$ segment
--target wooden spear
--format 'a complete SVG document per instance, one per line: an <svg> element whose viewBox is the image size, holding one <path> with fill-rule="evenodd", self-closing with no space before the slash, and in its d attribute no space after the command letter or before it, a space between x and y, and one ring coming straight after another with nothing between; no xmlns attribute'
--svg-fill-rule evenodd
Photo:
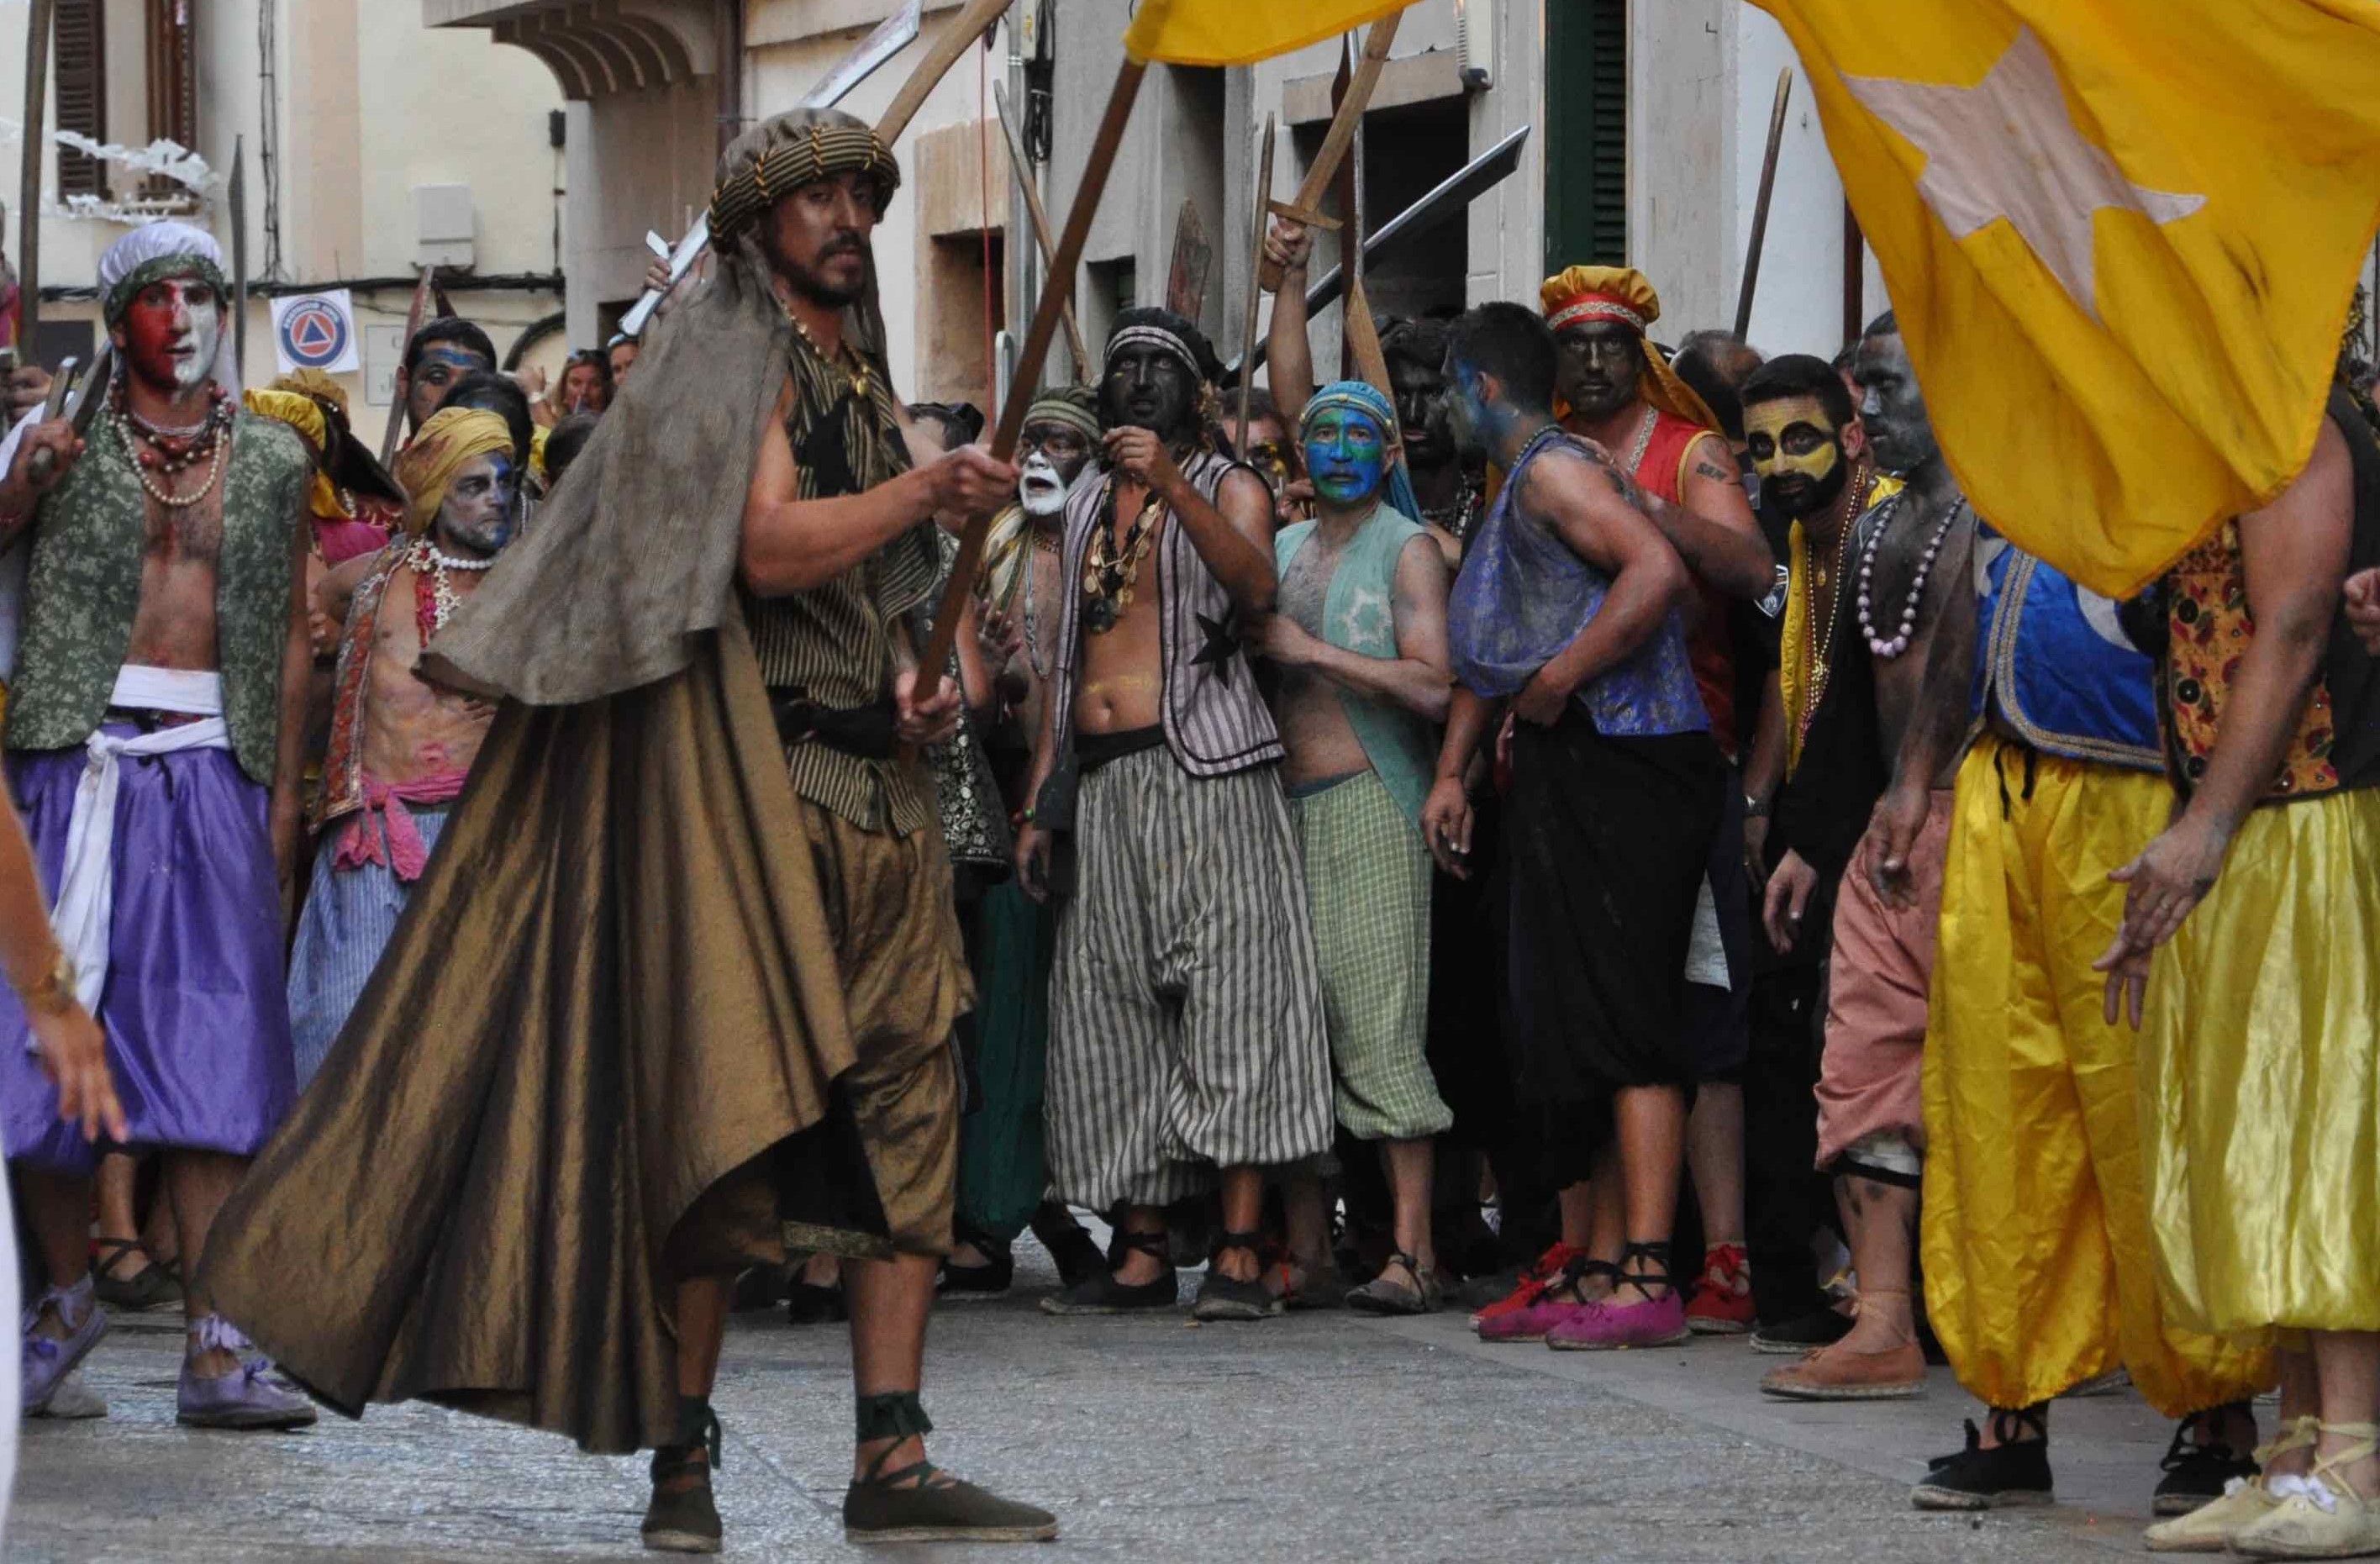
<svg viewBox="0 0 2380 1564"><path fill-rule="evenodd" d="M1325 139L1292 203L1270 202L1270 212L1312 228L1332 229L1338 224L1319 212L1319 206L1353 142L1387 58L1403 12L1390 12L1371 25L1361 57L1338 104ZM1276 291L1281 283L1279 269L1266 262L1261 273L1264 290Z"/></svg>
<svg viewBox="0 0 2380 1564"><path fill-rule="evenodd" d="M1251 266L1245 302L1241 365L1252 366L1257 338L1260 300L1264 289L1259 285L1271 192L1277 132L1277 116L1269 113L1263 130L1258 171L1252 205ZM1237 442L1245 448L1250 415L1253 375L1244 370L1239 382L1237 406Z"/></svg>
<svg viewBox="0 0 2380 1564"><path fill-rule="evenodd" d="M990 450L994 461L1012 460L1040 370L1056 333L1074 274L1087 242L1091 224L1148 67L1127 54L1117 74L1107 107L1092 143L1082 178L1020 354ZM989 513L970 517L918 664L929 679L938 676L949 659L966 598L973 589L992 517Z"/></svg>
<svg viewBox="0 0 2380 1564"><path fill-rule="evenodd" d="M1022 189L1027 215L1045 270L1054 255L1054 242L1046 208L1041 199L1021 134L1012 115L1002 84L994 83L993 97L1014 172ZM1069 300L1063 308L1062 324L1077 382L1087 381L1089 373L1087 352L1073 306Z"/></svg>
<svg viewBox="0 0 2380 1564"><path fill-rule="evenodd" d="M39 321L40 303L39 228L42 210L42 176L47 146L46 104L55 0L31 0L28 30L19 210L20 236L18 255L19 310L17 345L19 363L37 366L40 362L34 339Z"/></svg>
<svg viewBox="0 0 2380 1564"><path fill-rule="evenodd" d="M1739 339L1747 338L1785 125L1792 77L1791 67L1779 69L1762 171L1735 316L1735 333Z"/></svg>

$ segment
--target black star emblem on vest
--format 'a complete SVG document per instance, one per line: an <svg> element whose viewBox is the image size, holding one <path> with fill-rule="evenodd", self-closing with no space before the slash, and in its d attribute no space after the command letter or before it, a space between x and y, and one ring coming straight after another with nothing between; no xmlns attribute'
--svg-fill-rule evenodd
<svg viewBox="0 0 2380 1564"><path fill-rule="evenodd" d="M1229 614L1220 622L1203 614L1196 614L1195 618L1204 637L1203 648L1193 657L1193 667L1211 668L1219 682L1229 685L1232 659L1239 650L1239 639Z"/></svg>

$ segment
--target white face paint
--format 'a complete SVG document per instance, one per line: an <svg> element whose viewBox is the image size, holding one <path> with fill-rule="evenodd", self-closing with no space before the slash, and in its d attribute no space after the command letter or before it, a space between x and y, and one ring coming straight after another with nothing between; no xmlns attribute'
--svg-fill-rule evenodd
<svg viewBox="0 0 2380 1564"><path fill-rule="evenodd" d="M1056 515L1063 506L1068 497L1068 488L1054 464L1037 449L1027 455L1020 466L1019 491L1022 507L1028 516L1044 518Z"/></svg>
<svg viewBox="0 0 2380 1564"><path fill-rule="evenodd" d="M180 303L189 312L187 338L177 337L174 360L174 378L177 389L186 392L196 388L208 379L216 362L223 323L210 296L195 303L186 297Z"/></svg>

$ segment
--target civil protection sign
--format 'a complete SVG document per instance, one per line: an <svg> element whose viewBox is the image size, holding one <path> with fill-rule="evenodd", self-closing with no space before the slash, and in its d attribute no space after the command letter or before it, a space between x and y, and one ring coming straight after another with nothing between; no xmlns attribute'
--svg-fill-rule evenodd
<svg viewBox="0 0 2380 1564"><path fill-rule="evenodd" d="M272 303L272 317L279 370L285 374L304 368L332 373L353 372L362 368L350 292L345 288L273 299Z"/></svg>

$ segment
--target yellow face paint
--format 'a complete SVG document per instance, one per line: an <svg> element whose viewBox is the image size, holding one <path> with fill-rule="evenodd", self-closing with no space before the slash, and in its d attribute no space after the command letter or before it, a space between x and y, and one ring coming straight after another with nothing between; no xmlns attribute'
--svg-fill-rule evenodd
<svg viewBox="0 0 2380 1564"><path fill-rule="evenodd" d="M1837 430L1816 396L1796 396L1760 403L1745 409L1744 423L1747 445L1755 473L1764 480L1789 475L1803 476L1815 483L1823 482L1834 472L1840 459Z"/></svg>

